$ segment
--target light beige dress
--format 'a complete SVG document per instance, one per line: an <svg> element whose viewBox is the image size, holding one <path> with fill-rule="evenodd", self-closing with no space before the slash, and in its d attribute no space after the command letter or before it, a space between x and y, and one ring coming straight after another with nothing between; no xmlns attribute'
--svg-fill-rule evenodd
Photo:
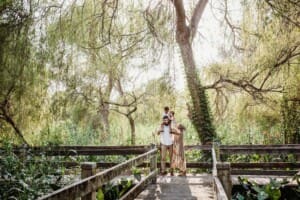
<svg viewBox="0 0 300 200"><path fill-rule="evenodd" d="M173 137L173 152L172 157L171 168L175 169L176 168L180 170L182 172L186 172L186 162L184 153L183 136L184 130L180 130L180 133L177 135L174 134Z"/></svg>

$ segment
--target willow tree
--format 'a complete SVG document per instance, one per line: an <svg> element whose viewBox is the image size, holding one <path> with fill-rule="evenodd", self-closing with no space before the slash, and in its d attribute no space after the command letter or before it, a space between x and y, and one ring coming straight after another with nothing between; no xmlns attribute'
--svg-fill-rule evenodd
<svg viewBox="0 0 300 200"><path fill-rule="evenodd" d="M195 37L200 20L206 6L208 0L199 0L196 5L193 11L191 19L189 24L187 24L185 6L184 8L183 0L171 0L175 8L176 12L176 40L180 49L181 55L183 61L187 84L191 98L192 102L192 106L189 107L189 111L191 115L191 119L193 124L197 131L200 139L203 144L211 143L215 135L215 131L207 97L205 93L205 90L200 81L199 75L197 70L192 47L192 42Z"/></svg>
<svg viewBox="0 0 300 200"><path fill-rule="evenodd" d="M0 131L9 132L7 129L7 124L11 127L22 142L28 144L17 121L21 110L19 109L20 101L24 95L26 86L29 84L27 75L25 68L29 66L30 44L28 36L31 17L31 13L25 9L21 1L12 2L10 1L5 1L0 3L0 73L0 123L1 121ZM28 72L32 70L29 69Z"/></svg>
<svg viewBox="0 0 300 200"><path fill-rule="evenodd" d="M299 10L294 1L276 1L278 0L254 1L250 0L242 1L241 8L241 14L239 20L230 11L230 1L224 0L224 6L222 10L222 14L225 24L225 34L232 43L224 48L223 61L208 66L206 76L212 84L204 86L207 89L213 89L216 99L216 110L222 110L220 113L223 119L232 119L230 123L242 122L237 125L241 128L249 127L249 134L256 128L270 136L278 135L277 142L290 141L298 142L297 135L299 131L297 110L299 110L299 69L300 49L299 14ZM292 139L290 140L286 137L283 140L280 136L286 135ZM228 121L220 120L220 124L228 123ZM281 124L284 126L280 129ZM283 130L283 134L279 133Z"/></svg>
<svg viewBox="0 0 300 200"><path fill-rule="evenodd" d="M101 141L107 139L111 132L111 124L110 115L112 110L124 116L128 119L132 137L131 143L135 144L135 127L133 114L137 109L136 105L129 109L116 109L115 105L125 108L129 108L128 104L132 105L137 103L134 98L134 103L130 104L129 92L123 85L127 86L130 81L128 77L131 72L137 68L144 68L144 63L136 64L135 59L146 56L148 49L143 46L151 39L151 37L143 20L143 13L139 12L139 7L132 3L125 3L117 0L109 1L89 1L88 0L67 5L58 19L49 29L49 43L54 52L52 60L61 60L63 64L58 71L59 76L66 77L63 83L67 86L65 99L74 107L74 99L79 100L83 100L85 105L89 108L90 112L97 113L89 117L88 124L92 121L101 132ZM63 50L57 48L63 44ZM74 98L67 100L71 95ZM59 51L65 56L60 56ZM115 95L114 99L111 98L114 93Z"/></svg>

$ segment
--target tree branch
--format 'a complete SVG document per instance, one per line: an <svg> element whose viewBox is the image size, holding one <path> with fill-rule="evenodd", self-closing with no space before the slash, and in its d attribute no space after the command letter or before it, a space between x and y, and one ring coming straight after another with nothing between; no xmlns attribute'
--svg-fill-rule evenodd
<svg viewBox="0 0 300 200"><path fill-rule="evenodd" d="M284 90L280 87L282 86L276 86L264 89L263 88L259 88L255 86L250 82L247 80L234 80L220 76L219 80L215 81L213 84L206 86L202 87L205 89L218 89L226 87L227 86L223 84L230 84L234 86L242 89L248 93L255 98L261 98L261 94L264 93L269 92L282 93L283 91Z"/></svg>
<svg viewBox="0 0 300 200"><path fill-rule="evenodd" d="M190 24L191 37L191 41L193 41L194 38L197 31L198 25L205 8L207 3L208 3L208 0L199 0L193 12L193 13Z"/></svg>
<svg viewBox="0 0 300 200"><path fill-rule="evenodd" d="M184 7L183 2L182 0L172 0L170 1L174 4L176 12L176 18L177 30L183 30L187 28L186 21L186 16Z"/></svg>
<svg viewBox="0 0 300 200"><path fill-rule="evenodd" d="M289 49L284 49L280 52L278 57L279 57L277 61L269 71L267 75L265 77L261 84L260 89L262 89L266 82L271 76L273 72L281 66L286 63L291 59L295 57L300 55L300 51L298 52L296 51L300 45L300 44L296 44L296 45L292 47Z"/></svg>
<svg viewBox="0 0 300 200"><path fill-rule="evenodd" d="M288 17L288 12L286 11L290 10L288 9L295 6L300 7L299 1L298 4L296 2L288 1L288 2L292 4L290 8L288 5L285 5L282 7L286 8L282 10L275 5L281 5L277 2L274 2L274 4L271 3L272 0L265 0L265 2L269 5L272 10L283 18L290 22L294 25L298 27L299 29L300 25L300 22L296 20L298 19L299 21L299 15L300 13L298 8L298 12L295 15L295 20L289 16ZM283 1L282 1L283 3L285 2Z"/></svg>

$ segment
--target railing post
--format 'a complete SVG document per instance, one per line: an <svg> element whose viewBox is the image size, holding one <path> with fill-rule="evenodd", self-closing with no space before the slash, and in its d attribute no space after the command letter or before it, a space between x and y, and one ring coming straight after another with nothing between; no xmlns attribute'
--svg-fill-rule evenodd
<svg viewBox="0 0 300 200"><path fill-rule="evenodd" d="M216 159L216 161L221 161L220 156L221 158L220 153L220 146L219 142L213 142L213 147L215 151Z"/></svg>
<svg viewBox="0 0 300 200"><path fill-rule="evenodd" d="M218 161L216 165L217 169L217 176L221 182L225 191L227 195L228 199L231 199L232 184L231 177L231 169L230 164L229 162L225 162L219 163Z"/></svg>
<svg viewBox="0 0 300 200"><path fill-rule="evenodd" d="M150 159L150 172L157 171L157 153L153 155L152 155ZM157 180L156 181L157 177L156 175L152 180L151 182L152 184L156 184ZM151 149L152 149L156 148L155 144L152 144L150 145Z"/></svg>
<svg viewBox="0 0 300 200"><path fill-rule="evenodd" d="M83 179L91 176L96 174L96 170L97 164L94 162L84 162L82 163L81 164L81 178ZM96 200L96 196L97 192L95 191L94 191L89 194L81 198L81 200Z"/></svg>

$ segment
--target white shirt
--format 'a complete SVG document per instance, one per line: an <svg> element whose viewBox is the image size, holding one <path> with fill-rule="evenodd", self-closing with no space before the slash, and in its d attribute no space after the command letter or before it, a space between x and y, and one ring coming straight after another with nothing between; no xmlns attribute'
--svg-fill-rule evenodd
<svg viewBox="0 0 300 200"><path fill-rule="evenodd" d="M163 132L160 133L160 136L161 144L166 145L172 145L173 143L172 137L171 134L170 126L165 126L164 124L163 128Z"/></svg>

